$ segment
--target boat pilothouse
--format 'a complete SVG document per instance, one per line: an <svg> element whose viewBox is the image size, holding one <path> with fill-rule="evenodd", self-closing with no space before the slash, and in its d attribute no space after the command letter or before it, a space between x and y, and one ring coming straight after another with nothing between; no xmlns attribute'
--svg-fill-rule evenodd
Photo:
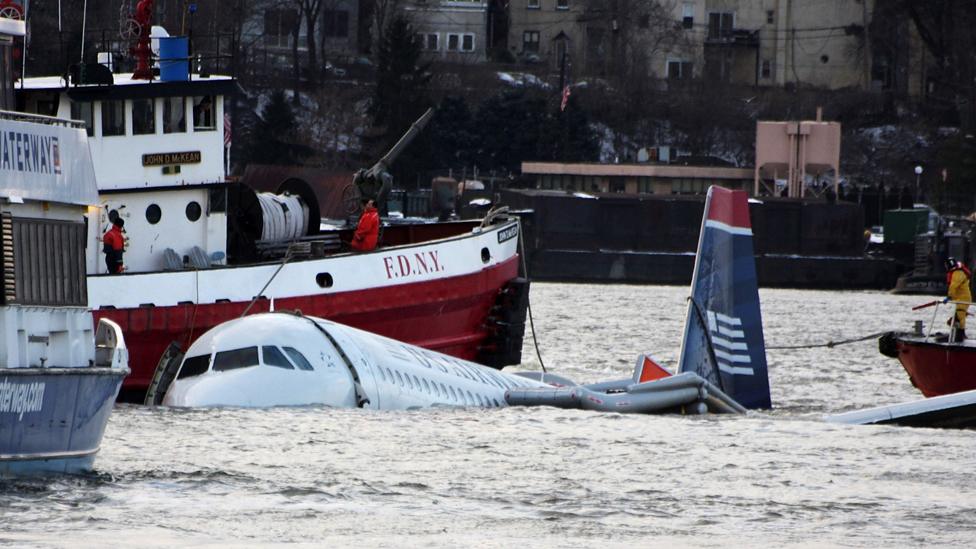
<svg viewBox="0 0 976 549"><path fill-rule="evenodd" d="M224 130L224 98L236 88L236 82L228 76L211 76L205 79L167 82L132 79L132 74L109 74L112 83L65 82L61 77L27 78L20 92L25 110L83 121L86 127L100 195L99 208L92 216L87 237L88 253L87 272L92 275L106 274L106 267L100 260L100 237L116 217L123 219L129 239L124 255L126 273L158 271L166 266L167 249L180 258L203 253L210 265L226 264L227 229Z"/></svg>
<svg viewBox="0 0 976 549"><path fill-rule="evenodd" d="M89 307L85 265L86 213L99 200L84 126L81 122L0 110L0 474L35 472L74 472L90 469L127 368L127 354L120 327L104 319L95 328ZM0 109L13 108L10 50L14 37L24 37L24 22L0 18Z"/></svg>
<svg viewBox="0 0 976 549"><path fill-rule="evenodd" d="M118 72L126 60L100 55L112 64L89 64L67 71L67 77L27 77L15 85L19 103L28 111L84 121L98 184L98 200L91 204L85 241L88 294L97 319L110 318L126 330L133 373L126 379L122 398L141 402L159 360L171 343L184 350L202 333L224 321L276 307L301 311L462 358L499 367L520 362L529 283L519 277L518 220L508 215L490 215L484 219L433 223L428 221L383 226L378 249L360 254L349 249L354 227L321 229L320 199L306 181L292 177L258 184L274 192L260 192L226 176L226 99L239 88L234 77L202 72L186 53L186 37L161 37L157 39L159 77L140 63L134 74ZM118 219L124 222L123 273L111 275L103 258L103 235ZM351 177L346 187L329 189L344 217L350 204L359 207L360 186ZM405 137L377 165L380 173L410 139Z"/></svg>

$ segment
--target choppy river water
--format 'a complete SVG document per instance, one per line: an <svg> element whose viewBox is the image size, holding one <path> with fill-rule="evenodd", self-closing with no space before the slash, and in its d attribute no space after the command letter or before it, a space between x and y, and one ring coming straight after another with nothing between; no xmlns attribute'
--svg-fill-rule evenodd
<svg viewBox="0 0 976 549"><path fill-rule="evenodd" d="M786 350L772 347L842 340L912 324L911 306L925 300L882 293L762 290L762 301L774 410L741 417L626 416L551 409L463 409L391 412L315 408L256 410L178 410L122 405L112 415L92 476L0 481L0 545L23 547L257 547L279 545L386 547L771 546L973 546L976 536L976 431L826 425L823 414L919 398L896 361L879 355L875 340L829 348ZM536 284L532 288L533 311L542 358L549 370L586 382L629 376L638 352L649 351L668 365L676 359L685 308L686 287ZM524 369L539 366L530 337L526 336Z"/></svg>

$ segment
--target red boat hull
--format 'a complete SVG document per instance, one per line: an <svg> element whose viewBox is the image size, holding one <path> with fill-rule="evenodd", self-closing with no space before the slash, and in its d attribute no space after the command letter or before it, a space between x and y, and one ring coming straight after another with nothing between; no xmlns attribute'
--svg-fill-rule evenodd
<svg viewBox="0 0 976 549"><path fill-rule="evenodd" d="M899 338L897 342L898 359L908 374L913 384L917 388L927 397L932 397L976 389L976 346Z"/></svg>
<svg viewBox="0 0 976 549"><path fill-rule="evenodd" d="M323 295L274 299L275 310L299 310L305 315L321 317L468 360L475 360L480 347L490 334L485 322L500 290L518 275L518 256L473 274L428 281ZM129 364L132 372L124 381L123 392L136 399L147 390L160 357L171 342L177 342L185 350L194 338L221 323L241 316L250 302L222 302L198 305L154 306L123 309L99 309L94 311L95 322L106 317L119 324L124 332L129 350ZM249 313L266 312L270 307L270 300L260 299L252 306Z"/></svg>

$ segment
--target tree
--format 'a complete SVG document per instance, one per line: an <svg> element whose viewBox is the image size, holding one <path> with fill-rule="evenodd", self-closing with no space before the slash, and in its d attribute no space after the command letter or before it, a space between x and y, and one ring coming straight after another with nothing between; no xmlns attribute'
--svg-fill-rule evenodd
<svg viewBox="0 0 976 549"><path fill-rule="evenodd" d="M277 90L271 94L268 104L263 109L259 118L249 132L246 138L249 143L247 158L251 163L289 165L298 164L313 153L310 148L297 142L294 131L296 127L295 116L282 90Z"/></svg>
<svg viewBox="0 0 976 549"><path fill-rule="evenodd" d="M976 24L976 3L969 0L929 0L922 2L907 0L880 0L886 4L892 5L912 21L922 42L935 59L935 70L928 73L929 80L936 85L933 99L941 99L949 105L954 105L958 108L961 125L964 131L972 132L976 127L976 38L972 30Z"/></svg>
<svg viewBox="0 0 976 549"><path fill-rule="evenodd" d="M409 22L401 16L397 16L391 23L380 44L378 55L377 80L372 108L375 125L386 128L388 134L399 136L422 114L429 104L425 89L430 77L428 70L429 64L420 64L421 46Z"/></svg>
<svg viewBox="0 0 976 549"><path fill-rule="evenodd" d="M684 30L675 18L676 0L585 0L582 19L591 38L588 71L608 76L616 88L624 92L631 101L639 101L648 87L652 60L663 52L680 51L690 46Z"/></svg>
<svg viewBox="0 0 976 549"><path fill-rule="evenodd" d="M306 42L308 53L308 79L311 84L315 84L321 71L318 59L318 51L316 47L316 25L323 8L323 0L294 0L299 8L300 17L305 21L306 35Z"/></svg>

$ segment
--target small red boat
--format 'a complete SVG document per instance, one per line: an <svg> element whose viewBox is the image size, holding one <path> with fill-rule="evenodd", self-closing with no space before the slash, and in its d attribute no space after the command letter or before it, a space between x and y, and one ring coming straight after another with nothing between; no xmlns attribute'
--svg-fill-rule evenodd
<svg viewBox="0 0 976 549"><path fill-rule="evenodd" d="M923 333L922 321L917 321L913 332L888 332L879 339L879 351L886 356L898 359L908 374L911 381L927 398L976 389L976 341L967 339L960 342L950 341L949 335L944 333ZM914 308L918 309L940 304L939 300Z"/></svg>

